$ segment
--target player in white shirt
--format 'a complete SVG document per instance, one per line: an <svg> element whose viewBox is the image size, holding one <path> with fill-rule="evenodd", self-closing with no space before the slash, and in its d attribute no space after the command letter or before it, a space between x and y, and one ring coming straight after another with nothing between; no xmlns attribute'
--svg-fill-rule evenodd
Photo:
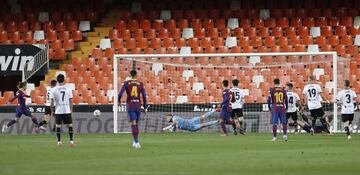
<svg viewBox="0 0 360 175"><path fill-rule="evenodd" d="M350 140L351 138L349 127L353 119L356 105L353 103L357 103L356 101L357 95L354 91L350 89L350 82L349 80L345 80L344 83L344 90L340 91L336 97L337 103L340 103L342 107L341 110L341 114L344 128L347 134L348 139Z"/></svg>
<svg viewBox="0 0 360 175"><path fill-rule="evenodd" d="M287 82L286 87L288 102L288 107L286 113L286 123L290 126L294 126L295 128L295 133L298 132L297 126L299 126L304 129L307 133L312 133L313 135L313 130L310 125L308 119L304 114L303 116L303 106L300 99L299 95L295 92L293 92L293 85L292 83L288 83ZM301 113L304 120L304 122L299 120L298 119L298 109L297 105L299 106L300 112ZM293 119L293 123L288 123L289 118Z"/></svg>
<svg viewBox="0 0 360 175"><path fill-rule="evenodd" d="M44 119L39 124L41 130L46 130L46 126L50 120L51 112L50 105L51 107L51 97L52 91L55 87L57 85L57 81L55 80L51 80L50 84L51 85L47 87L46 97L44 98L46 98L45 107Z"/></svg>
<svg viewBox="0 0 360 175"><path fill-rule="evenodd" d="M330 129L329 131L330 125L329 120L324 111L322 107L321 101L323 100L327 103L329 103L329 101L321 94L322 92L320 85L316 84L315 81L315 77L313 76L309 76L309 84L306 85L303 90L303 98L305 106L307 105L308 108L312 117L312 127L315 128L315 123L317 118L320 118L320 121L325 128L326 132L330 134Z"/></svg>
<svg viewBox="0 0 360 175"><path fill-rule="evenodd" d="M73 96L72 91L69 87L66 87L64 83L65 79L64 75L60 74L57 76L57 80L59 84L59 86L55 87L52 92L51 101L51 113L56 115L55 116L56 126L57 146L60 147L62 146L61 137L61 128L62 124L63 124L67 125L69 132L70 143L70 147L72 147L76 146L73 138L74 134L73 127L72 122L73 124L71 113L72 115L73 107L72 100ZM54 108L55 103L56 107Z"/></svg>
<svg viewBox="0 0 360 175"><path fill-rule="evenodd" d="M238 87L239 81L240 80L234 79L232 82L233 86L230 90L230 91L232 94L231 105L232 109L231 118L235 121L236 127L237 128L239 129L240 134L245 135L245 132L243 128L242 129L242 124L244 120L243 113L243 107L245 99L245 94L243 90L242 90ZM234 131L235 136L237 133L236 128Z"/></svg>

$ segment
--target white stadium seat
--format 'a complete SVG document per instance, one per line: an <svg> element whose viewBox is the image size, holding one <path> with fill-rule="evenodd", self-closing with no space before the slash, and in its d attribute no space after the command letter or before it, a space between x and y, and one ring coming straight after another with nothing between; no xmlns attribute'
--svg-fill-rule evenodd
<svg viewBox="0 0 360 175"><path fill-rule="evenodd" d="M193 90L197 93L195 94L199 94L199 91L204 89L204 84L199 82L198 83L194 83L193 86Z"/></svg>
<svg viewBox="0 0 360 175"><path fill-rule="evenodd" d="M152 67L152 71L154 72L156 76L158 75L159 71L163 70L163 64L161 63L153 63Z"/></svg>
<svg viewBox="0 0 360 175"><path fill-rule="evenodd" d="M360 16L356 16L354 19L354 26L360 26Z"/></svg>
<svg viewBox="0 0 360 175"><path fill-rule="evenodd" d="M181 47L180 50L180 54L191 54L191 47Z"/></svg>
<svg viewBox="0 0 360 175"><path fill-rule="evenodd" d="M261 62L260 57L261 56L250 56L249 61L249 63L253 65L254 66L257 64L255 63L260 63Z"/></svg>
<svg viewBox="0 0 360 175"><path fill-rule="evenodd" d="M80 21L79 26L79 30L83 32L90 31L90 21Z"/></svg>
<svg viewBox="0 0 360 175"><path fill-rule="evenodd" d="M33 39L37 41L39 41L45 39L45 34L43 30L38 30L34 32Z"/></svg>
<svg viewBox="0 0 360 175"><path fill-rule="evenodd" d="M108 48L111 48L111 40L107 38L104 38L100 40L100 47L103 51L104 50Z"/></svg>
<svg viewBox="0 0 360 175"><path fill-rule="evenodd" d="M189 38L193 38L194 36L193 28L184 28L182 32L182 38L189 39Z"/></svg>
<svg viewBox="0 0 360 175"><path fill-rule="evenodd" d="M308 45L307 52L319 52L319 46L316 44L312 44L314 45Z"/></svg>
<svg viewBox="0 0 360 175"><path fill-rule="evenodd" d="M252 77L252 81L255 83L257 88L258 88L260 83L263 82L264 82L264 77L261 75L256 75Z"/></svg>
<svg viewBox="0 0 360 175"><path fill-rule="evenodd" d="M359 46L360 46L360 35L357 35L355 36L354 45Z"/></svg>
<svg viewBox="0 0 360 175"><path fill-rule="evenodd" d="M189 79L190 77L194 77L194 71L192 70L184 70L182 76L186 79L184 80L189 81Z"/></svg>
<svg viewBox="0 0 360 175"><path fill-rule="evenodd" d="M239 27L239 22L237 18L229 18L227 23L227 27L231 29L234 29Z"/></svg>
<svg viewBox="0 0 360 175"><path fill-rule="evenodd" d="M237 46L237 38L235 37L227 37L225 42L225 46L230 47Z"/></svg>
<svg viewBox="0 0 360 175"><path fill-rule="evenodd" d="M107 94L108 100L111 101L114 96L115 95L114 90L108 90L106 94Z"/></svg>
<svg viewBox="0 0 360 175"><path fill-rule="evenodd" d="M188 101L188 97L186 96L177 96L176 101L177 104L187 103Z"/></svg>
<svg viewBox="0 0 360 175"><path fill-rule="evenodd" d="M324 69L320 68L315 68L313 71L313 75L316 76L316 80L319 80L321 75L324 75L325 74Z"/></svg>
<svg viewBox="0 0 360 175"><path fill-rule="evenodd" d="M310 31L310 35L314 38L319 37L317 36L321 36L321 34L320 27L311 27Z"/></svg>
<svg viewBox="0 0 360 175"><path fill-rule="evenodd" d="M325 83L325 87L328 91L329 92L330 92L334 89L335 85L334 87L334 82L329 82L331 81Z"/></svg>

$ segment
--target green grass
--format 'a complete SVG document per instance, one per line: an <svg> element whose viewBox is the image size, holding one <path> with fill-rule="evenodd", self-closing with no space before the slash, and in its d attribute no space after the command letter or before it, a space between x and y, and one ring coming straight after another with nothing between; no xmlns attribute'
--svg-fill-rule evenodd
<svg viewBox="0 0 360 175"><path fill-rule="evenodd" d="M0 135L0 175L23 175L59 174L70 175L97 174L105 175L114 174L161 175L194 174L198 175L241 174L251 175L264 174L318 175L323 174L332 175L360 174L360 135L354 135L352 140L348 141L343 133L332 136L320 135L312 136L303 134L295 135L290 133L288 143L280 139L276 142L270 142L271 134L249 134L245 136L238 136L220 137L218 133L167 133L165 134L140 134L142 149L134 150L131 146L131 134L85 135L76 135L77 148L68 148L68 137L63 136L64 148L55 148L55 137L51 135L43 135L21 136Z"/></svg>

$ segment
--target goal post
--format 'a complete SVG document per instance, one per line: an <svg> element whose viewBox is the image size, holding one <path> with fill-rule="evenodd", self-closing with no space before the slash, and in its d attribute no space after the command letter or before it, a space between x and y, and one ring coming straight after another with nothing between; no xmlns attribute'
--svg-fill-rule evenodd
<svg viewBox="0 0 360 175"><path fill-rule="evenodd" d="M128 75L129 70L136 69L141 71L141 81L151 82L146 80L148 76L154 79L161 79L153 81L161 83L144 86L151 87L155 94L159 94L159 91L166 89L170 93L163 97L157 98L153 100L151 105L155 104L153 109L151 106L148 113L157 112L160 114L172 113L177 111L181 113L186 108L191 104L191 100L183 103L177 103L175 96L178 97L174 90L179 90L178 84L170 82L173 78L177 80L179 77L184 78L184 71L194 69L195 73L200 73L197 68L201 68L200 72L205 70L204 68L214 69L218 72L230 72L228 80L231 82L231 78L236 78L241 79L247 75L247 71L253 70L258 73L269 68L273 70L286 67L290 72L294 72L294 75L304 71L306 76L312 75L314 71L310 72L309 71L317 68L325 70L325 74L320 71L320 75L325 75L326 85L322 84L322 87L328 86L331 90L331 93L325 92L331 97L332 103L330 115L333 116L332 125L332 131L337 132L339 127L337 105L335 102L339 84L338 79L338 63L341 62L341 74L348 66L348 60L343 58L338 58L337 52L280 52L276 53L233 53L199 54L118 54L114 55L113 63L114 67L113 75L114 99L113 103L114 121L114 133L123 132L124 129L118 129L124 125L128 125L123 122L128 119L125 111L125 107L118 103L118 93L122 83ZM199 59L204 57L214 61L216 57L226 61L229 58L246 58L247 64L239 64L227 65L222 63L219 65L214 65L210 63L206 65L199 64ZM167 58L170 60L174 60L178 58L194 59L192 65L186 63L162 62L163 58ZM190 77L204 76L199 78L212 81L211 85L207 84L202 86L212 86L215 84L213 80L217 74L209 75L205 73L202 75L194 75L190 72ZM160 120L150 124L153 127L159 127L154 125L163 125ZM245 74L234 75L230 70L241 70L240 72ZM266 106L263 100L258 100L263 106L262 112L266 111ZM293 75L292 79L280 80L284 86L284 81L295 82ZM174 72L168 72L163 75L160 72L168 68ZM219 98L214 98L218 101L208 101L212 104L219 104ZM252 63L248 62L252 58L257 58L258 62ZM280 62L273 61L278 58L284 58L284 62ZM183 90L183 94L191 94L188 89ZM318 55L329 59L317 60ZM343 75L341 79L345 79L349 77L348 73ZM264 74L263 78L268 80L274 76L268 77ZM163 103L161 98L165 98L170 100ZM288 60L296 57L297 62ZM326 74L330 74L328 69L332 69L332 76ZM206 105L202 107L208 109L211 105ZM152 92L147 91L147 95L151 96ZM199 115L201 113L195 112L193 116ZM263 99L265 94L258 98ZM262 128L261 131L267 130L266 128ZM269 57L267 63L263 63ZM165 82L167 77L169 82ZM151 75L155 72L157 75ZM285 76L286 79L291 76ZM177 86L172 89L173 85ZM192 84L190 89L193 90ZM160 70L152 70L155 68ZM302 65L304 70L301 70ZM252 110L247 113L250 114Z"/></svg>

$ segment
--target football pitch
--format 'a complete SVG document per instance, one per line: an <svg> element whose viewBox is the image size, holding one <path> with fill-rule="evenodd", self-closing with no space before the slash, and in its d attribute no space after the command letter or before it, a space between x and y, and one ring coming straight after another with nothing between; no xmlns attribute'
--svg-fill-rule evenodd
<svg viewBox="0 0 360 175"><path fill-rule="evenodd" d="M220 137L218 133L159 133L153 134L141 133L140 139L143 148L136 150L131 147L132 142L130 134L98 134L76 135L77 148L68 148L68 135L62 134L64 147L56 148L56 140L54 135L34 135L28 136L6 135L0 135L0 175L29 175L54 174L73 175L98 174L105 175L116 174L143 175L147 174L152 175L193 175L244 174L248 175L271 174L277 175L284 174L299 175L322 174L330 175L347 174L352 175L360 173L360 135L354 134L352 140L348 141L344 134L337 134L333 136L321 135L312 136L304 134L288 134L289 141L285 142L281 139L281 133L277 142L268 141L272 138L271 133L263 134L249 134L245 136L239 136Z"/></svg>

